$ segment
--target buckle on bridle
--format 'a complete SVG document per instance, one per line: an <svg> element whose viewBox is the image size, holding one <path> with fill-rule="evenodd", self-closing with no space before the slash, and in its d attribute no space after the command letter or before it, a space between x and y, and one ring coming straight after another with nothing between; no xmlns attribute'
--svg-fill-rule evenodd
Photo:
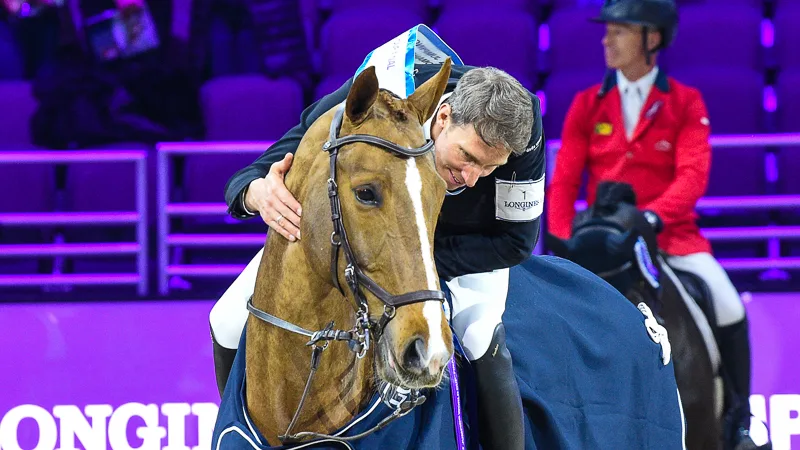
<svg viewBox="0 0 800 450"><path fill-rule="evenodd" d="M327 181L327 183L328 193L329 197L333 197L337 196L338 188L336 181L331 178L330 177Z"/></svg>
<svg viewBox="0 0 800 450"><path fill-rule="evenodd" d="M346 282L352 287L355 286L356 280L355 273L355 269L353 265L352 264L348 264L348 265L345 269L344 273Z"/></svg>
<svg viewBox="0 0 800 450"><path fill-rule="evenodd" d="M334 329L334 321L330 321L324 329L314 332L306 344L307 346L311 346L313 348L321 348L321 350L326 350L331 340L336 338L336 332ZM317 345L319 341L324 341L324 344L320 347Z"/></svg>

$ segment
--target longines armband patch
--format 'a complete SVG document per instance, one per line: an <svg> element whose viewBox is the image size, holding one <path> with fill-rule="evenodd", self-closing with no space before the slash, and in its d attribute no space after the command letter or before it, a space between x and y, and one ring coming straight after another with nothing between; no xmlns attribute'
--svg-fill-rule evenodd
<svg viewBox="0 0 800 450"><path fill-rule="evenodd" d="M520 222L533 221L542 214L545 189L545 180L543 175L539 180L508 181L506 180L496 179L495 192L496 219L513 222Z"/></svg>

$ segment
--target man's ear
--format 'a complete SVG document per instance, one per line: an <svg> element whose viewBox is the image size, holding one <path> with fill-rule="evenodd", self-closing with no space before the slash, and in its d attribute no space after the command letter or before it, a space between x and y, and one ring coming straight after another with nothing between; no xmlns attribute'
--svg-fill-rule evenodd
<svg viewBox="0 0 800 450"><path fill-rule="evenodd" d="M449 104L445 102L435 111L434 116L433 122L442 125L444 128L452 112L452 108Z"/></svg>

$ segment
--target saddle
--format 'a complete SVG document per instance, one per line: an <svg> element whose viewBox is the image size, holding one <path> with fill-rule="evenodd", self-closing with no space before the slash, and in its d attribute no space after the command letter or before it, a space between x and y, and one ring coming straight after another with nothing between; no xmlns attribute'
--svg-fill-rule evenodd
<svg viewBox="0 0 800 450"><path fill-rule="evenodd" d="M702 311L713 331L716 335L717 329L717 321L715 311L713 305L713 299L709 287L701 278L690 272L682 271L670 266L688 294L693 298Z"/></svg>

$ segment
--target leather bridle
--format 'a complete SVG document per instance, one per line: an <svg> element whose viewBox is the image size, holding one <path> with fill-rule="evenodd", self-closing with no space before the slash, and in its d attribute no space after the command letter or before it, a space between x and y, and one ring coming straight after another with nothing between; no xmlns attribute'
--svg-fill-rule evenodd
<svg viewBox="0 0 800 450"><path fill-rule="evenodd" d="M356 302L356 322L350 331L336 330L332 321L322 330L312 332L261 310L252 305L252 296L248 301L247 308L252 315L263 321L288 331L308 337L306 345L312 348L311 371L299 404L285 434L278 437L284 444L300 442L304 439L329 439L341 441L352 441L363 437L386 426L395 419L403 416L426 400L423 395L413 395L392 414L371 429L354 436L342 437L310 432L291 433L292 429L297 421L319 364L320 355L327 347L330 341L345 341L360 360L371 346L371 341L380 339L385 327L394 316L398 307L425 301L445 302L445 294L439 290L421 290L398 295L390 294L361 270L349 241L344 224L336 175L337 155L344 146L355 143L366 143L383 149L399 157L407 158L423 156L434 148L434 142L428 138L423 146L416 148L406 148L379 137L362 134L339 136L344 114L344 106L340 105L335 112L330 128L329 138L321 148L330 155L330 175L327 181L327 191L329 196L333 229L331 236L331 273L333 285L346 297L339 280L338 262L340 250L344 253L346 266L343 272L344 279ZM378 321L370 317L369 306L362 287L369 291L385 305Z"/></svg>

